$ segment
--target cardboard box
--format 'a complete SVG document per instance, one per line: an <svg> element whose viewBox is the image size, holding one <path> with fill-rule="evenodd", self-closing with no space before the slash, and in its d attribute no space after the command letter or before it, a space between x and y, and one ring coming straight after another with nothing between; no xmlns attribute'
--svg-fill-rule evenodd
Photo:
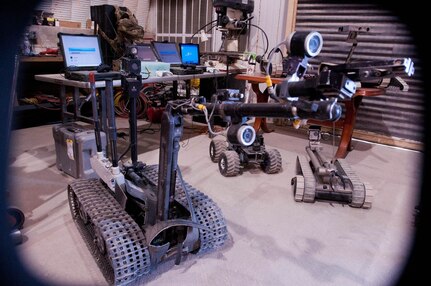
<svg viewBox="0 0 431 286"><path fill-rule="evenodd" d="M58 23L59 21L59 25L60 27L77 28L81 28L81 24L80 22L76 22L70 21L59 20Z"/></svg>

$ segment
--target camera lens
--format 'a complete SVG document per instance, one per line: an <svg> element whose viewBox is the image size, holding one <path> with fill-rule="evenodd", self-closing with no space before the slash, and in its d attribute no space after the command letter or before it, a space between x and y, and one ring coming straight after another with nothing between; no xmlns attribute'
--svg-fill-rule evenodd
<svg viewBox="0 0 431 286"><path fill-rule="evenodd" d="M302 31L298 32L294 31L289 37L286 43L287 50L291 56L297 56L301 57L305 56L309 57L313 57L317 56L320 52L322 48L323 44L323 40L321 34L315 31L309 32Z"/></svg>
<svg viewBox="0 0 431 286"><path fill-rule="evenodd" d="M248 142L247 143L251 142L254 134L253 133L250 129L246 129L243 133L242 135L244 142Z"/></svg>
<svg viewBox="0 0 431 286"><path fill-rule="evenodd" d="M310 57L314 57L318 55L322 49L323 43L321 34L317 32L310 32L306 37L304 45L306 54Z"/></svg>
<svg viewBox="0 0 431 286"><path fill-rule="evenodd" d="M256 133L253 127L246 124L241 125L239 124L235 124L231 126L230 126L227 131L227 137L229 142L233 144L238 144L245 147L251 146L254 142L256 138Z"/></svg>
<svg viewBox="0 0 431 286"><path fill-rule="evenodd" d="M318 36L314 36L310 39L309 44L309 49L311 53L315 53L319 50L320 44L320 40Z"/></svg>
<svg viewBox="0 0 431 286"><path fill-rule="evenodd" d="M243 125L238 129L237 134L237 138L239 142L242 146L248 146L252 145L255 140L256 136L256 133L253 127L247 125Z"/></svg>

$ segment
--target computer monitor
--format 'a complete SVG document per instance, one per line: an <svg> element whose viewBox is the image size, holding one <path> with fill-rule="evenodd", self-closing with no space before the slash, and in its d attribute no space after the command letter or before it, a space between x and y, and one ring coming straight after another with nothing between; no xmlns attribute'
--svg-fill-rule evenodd
<svg viewBox="0 0 431 286"><path fill-rule="evenodd" d="M168 42L159 42L153 41L155 42L152 42L154 48L160 60L160 61L172 64L181 64L181 60L180 56L178 52L176 43Z"/></svg>
<svg viewBox="0 0 431 286"><path fill-rule="evenodd" d="M59 40L65 66L65 68L72 68L84 70L90 70L96 68L103 63L98 35L69 34L63 33L58 33Z"/></svg>
<svg viewBox="0 0 431 286"><path fill-rule="evenodd" d="M158 60L153 48L151 44L138 44L140 45L136 45L137 50L137 54L136 56L139 60L144 61L156 61Z"/></svg>
<svg viewBox="0 0 431 286"><path fill-rule="evenodd" d="M188 43L181 43L179 44L182 63L184 65L199 65L200 61L199 52L199 46L198 44Z"/></svg>

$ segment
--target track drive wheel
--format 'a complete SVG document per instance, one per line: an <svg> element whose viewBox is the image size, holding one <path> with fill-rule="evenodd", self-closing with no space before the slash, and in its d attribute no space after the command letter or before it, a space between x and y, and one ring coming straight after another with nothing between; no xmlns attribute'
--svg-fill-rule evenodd
<svg viewBox="0 0 431 286"><path fill-rule="evenodd" d="M209 152L212 162L217 163L219 160L221 154L227 149L226 144L226 142L222 140L211 140L211 142L209 148Z"/></svg>
<svg viewBox="0 0 431 286"><path fill-rule="evenodd" d="M25 216L24 214L19 208L15 207L8 207L7 210L7 215L9 224L12 230L13 229L22 229L25 220Z"/></svg>
<svg viewBox="0 0 431 286"><path fill-rule="evenodd" d="M291 183L295 201L300 202L302 202L303 201L305 185L304 178L302 175L295 175L297 176L293 177Z"/></svg>
<svg viewBox="0 0 431 286"><path fill-rule="evenodd" d="M237 176L240 172L240 162L239 155L234 151L224 151L220 156L218 163L220 173L224 176L227 177Z"/></svg>
<svg viewBox="0 0 431 286"><path fill-rule="evenodd" d="M364 182L365 190L365 200L363 206L361 207L365 209L369 209L372 207L372 203L374 196L374 191L370 183L366 182Z"/></svg>
<svg viewBox="0 0 431 286"><path fill-rule="evenodd" d="M282 165L282 159L280 154L278 150L276 149L270 149L266 151L265 150L263 161L261 164L261 167L265 173L270 174L274 174L280 172Z"/></svg>
<svg viewBox="0 0 431 286"><path fill-rule="evenodd" d="M99 228L96 228L95 231L94 238L94 242L96 245L101 254L104 255L106 254L106 248L105 239Z"/></svg>
<svg viewBox="0 0 431 286"><path fill-rule="evenodd" d="M87 213L84 208L83 204L79 202L78 203L78 211L79 215L82 220L82 221L85 225L89 223L90 219Z"/></svg>

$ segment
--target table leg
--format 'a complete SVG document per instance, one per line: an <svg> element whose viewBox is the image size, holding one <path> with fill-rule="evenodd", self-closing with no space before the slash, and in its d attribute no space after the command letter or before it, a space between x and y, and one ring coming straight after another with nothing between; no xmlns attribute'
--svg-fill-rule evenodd
<svg viewBox="0 0 431 286"><path fill-rule="evenodd" d="M73 99L75 104L74 105L74 120L76 121L81 117L80 108L79 108L80 106L79 89L78 87L74 87L73 92Z"/></svg>
<svg viewBox="0 0 431 286"><path fill-rule="evenodd" d="M185 80L186 90L186 98L189 99L191 98L191 81L189 80Z"/></svg>
<svg viewBox="0 0 431 286"><path fill-rule="evenodd" d="M63 85L61 85L60 88L60 95L61 107L62 113L61 111L62 122L65 123L67 122L67 114L66 116L67 110L66 93L66 87Z"/></svg>
<svg viewBox="0 0 431 286"><path fill-rule="evenodd" d="M345 109L346 109L342 132L340 141L339 146L335 155L336 158L346 158L347 154L351 149L351 141L356 120L357 111L362 100L362 96L355 96L351 101L345 101Z"/></svg>
<svg viewBox="0 0 431 286"><path fill-rule="evenodd" d="M178 99L178 81L174 81L172 82L173 86L172 95L174 100Z"/></svg>
<svg viewBox="0 0 431 286"><path fill-rule="evenodd" d="M269 133L274 131L275 130L270 130L267 125L266 118L255 117L255 121L253 127L257 133L261 128L265 133ZM257 99L257 103L267 103L268 101L269 96L266 92L262 93L259 88L259 83L252 83L252 90L256 93Z"/></svg>

